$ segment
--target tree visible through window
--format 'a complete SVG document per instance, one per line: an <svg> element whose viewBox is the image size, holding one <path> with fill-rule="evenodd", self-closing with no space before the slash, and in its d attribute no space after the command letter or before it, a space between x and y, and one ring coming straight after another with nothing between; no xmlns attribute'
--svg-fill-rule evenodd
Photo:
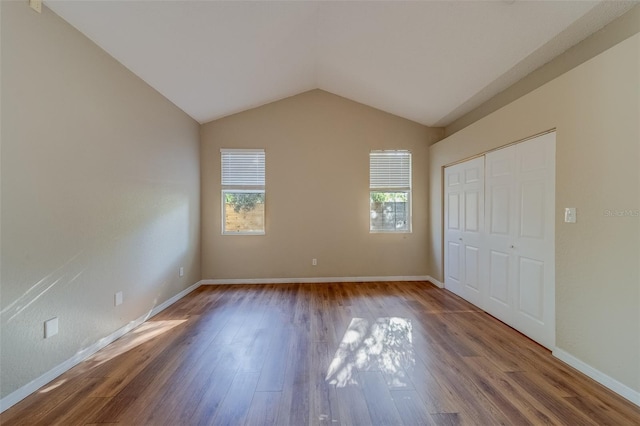
<svg viewBox="0 0 640 426"><path fill-rule="evenodd" d="M265 234L265 152L261 149L221 149L222 180L222 234Z"/></svg>
<svg viewBox="0 0 640 426"><path fill-rule="evenodd" d="M411 232L411 152L403 151L371 151L370 156L370 232Z"/></svg>

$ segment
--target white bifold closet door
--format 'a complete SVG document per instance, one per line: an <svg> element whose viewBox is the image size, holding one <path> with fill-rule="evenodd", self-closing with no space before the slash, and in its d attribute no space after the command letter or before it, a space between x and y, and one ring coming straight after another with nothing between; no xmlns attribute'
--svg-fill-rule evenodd
<svg viewBox="0 0 640 426"><path fill-rule="evenodd" d="M555 171L555 133L549 133L507 148L488 153L486 157L486 219L485 223L486 247L488 255L487 288L484 306L485 310L543 345L552 348L555 344L555 282L554 251Z"/></svg>
<svg viewBox="0 0 640 426"><path fill-rule="evenodd" d="M445 288L477 305L481 304L482 296L480 284L481 280L481 233L484 226L484 158L480 157L445 169L445 252Z"/></svg>
<svg viewBox="0 0 640 426"><path fill-rule="evenodd" d="M506 148L487 153L484 157L471 160L445 169L445 287L483 309L548 348L555 346L555 269L554 265L555 157L555 133L549 133ZM484 216L478 231L468 236L464 226L469 209L464 206L467 196L463 182L456 188L455 182L467 168L479 168L478 161L483 161L483 200L477 204L483 206L483 213L477 213L478 218ZM471 208L472 224L477 214ZM460 248L455 251L456 237ZM456 226L459 222L460 231L456 234ZM468 238L470 247L465 247ZM466 276L471 271L472 279Z"/></svg>

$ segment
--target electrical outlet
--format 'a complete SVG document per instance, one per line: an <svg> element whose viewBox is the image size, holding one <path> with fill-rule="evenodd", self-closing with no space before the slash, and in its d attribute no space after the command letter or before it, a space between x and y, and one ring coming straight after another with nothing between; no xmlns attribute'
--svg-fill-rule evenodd
<svg viewBox="0 0 640 426"><path fill-rule="evenodd" d="M59 329L58 324L58 319L59 318L55 317L51 319L44 322L44 339L49 338L57 334Z"/></svg>
<svg viewBox="0 0 640 426"><path fill-rule="evenodd" d="M123 293L124 292L120 291L116 293L115 292L114 303L115 301L115 306L118 306L122 304L123 302Z"/></svg>
<svg viewBox="0 0 640 426"><path fill-rule="evenodd" d="M184 276L184 269L185 268L181 267L179 269L179 276L182 277Z"/></svg>
<svg viewBox="0 0 640 426"><path fill-rule="evenodd" d="M312 260L312 266L317 266L317 260L318 259L314 258Z"/></svg>

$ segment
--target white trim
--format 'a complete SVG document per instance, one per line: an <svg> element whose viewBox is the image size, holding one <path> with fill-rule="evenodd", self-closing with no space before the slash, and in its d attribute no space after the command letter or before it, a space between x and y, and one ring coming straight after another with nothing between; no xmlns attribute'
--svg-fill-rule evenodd
<svg viewBox="0 0 640 426"><path fill-rule="evenodd" d="M262 148L250 148L246 149L242 148L221 148L220 151L222 153L264 153L266 149Z"/></svg>
<svg viewBox="0 0 640 426"><path fill-rule="evenodd" d="M149 315L145 320L150 318L156 315L173 304L187 295L202 285L202 280L196 283L178 293L164 302L152 309Z"/></svg>
<svg viewBox="0 0 640 426"><path fill-rule="evenodd" d="M565 351L556 347L552 352L553 356L564 362L570 366L576 369L604 386L633 403L640 406L640 392L633 389L611 377L593 367Z"/></svg>
<svg viewBox="0 0 640 426"><path fill-rule="evenodd" d="M366 277L319 277L297 278L275 278L231 279L209 279L201 281L202 285L216 285L239 284L273 284L296 283L324 283L347 282L377 282L400 281L428 281L428 276L370 276Z"/></svg>
<svg viewBox="0 0 640 426"><path fill-rule="evenodd" d="M427 276L426 279L428 281L435 285L436 287L440 288L444 288L444 284L441 282L430 276Z"/></svg>
<svg viewBox="0 0 640 426"><path fill-rule="evenodd" d="M159 313L200 286L203 281L199 281L157 306L153 308L146 314L134 320L107 336L99 340L89 347L80 350L73 356L42 375L16 390L0 400L0 414L44 386L100 350Z"/></svg>

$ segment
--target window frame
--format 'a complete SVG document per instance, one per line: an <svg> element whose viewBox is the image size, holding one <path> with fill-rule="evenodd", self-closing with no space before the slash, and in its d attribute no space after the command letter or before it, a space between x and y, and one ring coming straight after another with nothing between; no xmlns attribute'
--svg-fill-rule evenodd
<svg viewBox="0 0 640 426"><path fill-rule="evenodd" d="M412 154L410 150L371 150L369 154L369 233L373 234L378 233L412 233ZM402 193L406 194L406 227L391 229L376 229L373 227L372 206L373 193L392 194L398 194ZM408 159L408 166L401 165L396 169L387 169L387 178L381 177L382 171L378 169L372 161L375 156L380 157L387 155L401 155ZM390 160L386 167L392 162Z"/></svg>
<svg viewBox="0 0 640 426"><path fill-rule="evenodd" d="M226 149L224 148L220 150L221 154L220 160L221 168L221 231L222 235L266 235L266 153L264 149ZM226 194L230 193L263 194L263 225L261 230L235 231L226 229ZM252 171L245 169L245 172L250 171L254 176L250 177L245 173L244 177L234 179L233 176L225 176L225 161L225 154L236 154L257 155L257 159L261 158L256 169ZM260 168L262 172L260 178Z"/></svg>

